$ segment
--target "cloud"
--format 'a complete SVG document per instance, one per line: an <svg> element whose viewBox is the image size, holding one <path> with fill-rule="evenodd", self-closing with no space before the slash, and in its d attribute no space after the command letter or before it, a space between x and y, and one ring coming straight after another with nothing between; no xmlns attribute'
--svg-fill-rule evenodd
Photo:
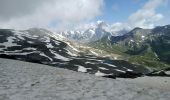
<svg viewBox="0 0 170 100"><path fill-rule="evenodd" d="M154 23L158 21L163 18L163 15L159 13L156 12L156 8L157 8L166 0L149 0L143 7L136 12L130 15L128 19L128 22L127 22L131 27L135 27L148 28L152 28L154 27Z"/></svg>
<svg viewBox="0 0 170 100"><path fill-rule="evenodd" d="M49 29L54 30L59 30L61 31L67 29L67 30L76 29L86 29L95 25L95 23L94 22L89 24L82 24L88 22L89 22L97 16L101 14L102 14L102 8L104 4L104 0L0 0L0 28L26 29L32 27L40 27ZM165 5L167 1L168 0L148 0L144 6L140 9L135 12L128 17L127 21L123 22L114 23L110 26L112 31L116 31L126 29L131 29L135 27L148 28L152 28L154 27L156 22L160 21L164 16L156 11L156 10L159 6L163 4ZM118 10L118 6L116 4L112 6L113 10ZM138 0L133 0L136 1L140 1Z"/></svg>
<svg viewBox="0 0 170 100"><path fill-rule="evenodd" d="M161 15L163 14L157 13L156 9L161 5L163 4L165 5L167 1L168 0L147 0L149 1L145 3L142 8L133 13L129 16L125 22L117 22L110 25L108 25L110 31L114 33L121 32L119 31L126 30L128 31L136 27L146 28L149 29L147 28L152 28L156 25L154 24L158 22L165 16ZM84 28L84 30L89 28L92 27L96 26L96 23L92 22L93 23L88 23L77 25L79 26L75 28L78 30L83 30ZM134 0L134 2L139 2L139 0Z"/></svg>
<svg viewBox="0 0 170 100"><path fill-rule="evenodd" d="M102 0L0 0L0 28L6 28L23 29L32 27L36 27L51 28L56 29L69 28L74 27L74 25L86 20L90 20L94 18L102 13L101 11L103 6L104 1Z"/></svg>
<svg viewBox="0 0 170 100"><path fill-rule="evenodd" d="M127 21L123 22L124 23L120 22L114 23L111 25L111 30L113 33L118 32L122 30L130 30L136 27L146 28L147 29L152 28L156 25L154 24L158 22L164 17L162 14L156 12L156 9L161 5L166 3L166 0L148 0L142 8L133 13L128 17ZM137 2L140 0L135 0L135 2Z"/></svg>
<svg viewBox="0 0 170 100"><path fill-rule="evenodd" d="M32 13L37 7L37 5L42 5L42 2L43 4L45 0L0 0L0 14L1 12L0 17L0 21L6 21L12 19L10 18L19 17L26 15L32 14Z"/></svg>
<svg viewBox="0 0 170 100"><path fill-rule="evenodd" d="M110 30L113 32L117 32L123 30L130 30L132 28L126 23L117 22L117 23L112 24Z"/></svg>

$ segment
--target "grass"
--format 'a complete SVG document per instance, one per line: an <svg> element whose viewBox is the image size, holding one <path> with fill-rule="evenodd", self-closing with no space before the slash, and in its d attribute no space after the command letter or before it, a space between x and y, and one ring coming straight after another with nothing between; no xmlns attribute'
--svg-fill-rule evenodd
<svg viewBox="0 0 170 100"><path fill-rule="evenodd" d="M129 48L119 44L111 45L111 43L108 47L107 41L97 41L99 42L94 42L89 45L92 46L94 48L103 50L109 53L117 54L122 56L130 62L134 64L140 65L148 68L152 70L158 70L163 69L169 67L170 67L170 65L166 63L159 60L154 53L150 47L148 48L142 53L136 55L132 55L125 53Z"/></svg>

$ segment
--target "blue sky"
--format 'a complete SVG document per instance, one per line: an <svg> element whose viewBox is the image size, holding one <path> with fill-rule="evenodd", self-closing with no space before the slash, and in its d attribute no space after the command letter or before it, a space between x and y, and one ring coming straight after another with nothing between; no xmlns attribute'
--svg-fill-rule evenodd
<svg viewBox="0 0 170 100"><path fill-rule="evenodd" d="M103 20L110 24L118 22L123 22L127 21L128 17L133 13L134 13L138 10L142 8L149 0L104 0L104 7L102 13L102 15L101 16L97 16L95 20ZM170 24L170 2L169 0L165 0L161 5L156 8L156 12L161 13L164 17L164 18L160 20L160 21L156 23L161 25L166 24Z"/></svg>

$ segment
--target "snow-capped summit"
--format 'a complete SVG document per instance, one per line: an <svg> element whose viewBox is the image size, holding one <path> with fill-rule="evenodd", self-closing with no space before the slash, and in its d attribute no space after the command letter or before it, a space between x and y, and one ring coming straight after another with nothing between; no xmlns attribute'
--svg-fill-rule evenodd
<svg viewBox="0 0 170 100"><path fill-rule="evenodd" d="M107 36L112 34L110 31L110 26L103 21L98 21L92 25L91 23L88 28L82 31L83 30L76 30L72 31L74 30L69 31L59 32L59 34L69 39L76 40L84 42L95 41L100 39L104 36Z"/></svg>

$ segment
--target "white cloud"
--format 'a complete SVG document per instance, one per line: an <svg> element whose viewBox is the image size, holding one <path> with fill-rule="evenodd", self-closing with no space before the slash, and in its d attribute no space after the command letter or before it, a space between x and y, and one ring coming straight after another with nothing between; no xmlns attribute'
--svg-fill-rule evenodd
<svg viewBox="0 0 170 100"><path fill-rule="evenodd" d="M136 12L129 16L128 21L127 23L130 24L131 27L135 27L148 28L152 28L154 27L154 23L158 21L163 18L163 15L159 13L156 12L156 8L160 6L165 0L149 0L143 7Z"/></svg>
<svg viewBox="0 0 170 100"><path fill-rule="evenodd" d="M101 10L103 6L103 0L23 0L25 1L30 1L22 3L22 5L20 8L20 3L22 0L7 0L7 2L4 2L0 1L0 9L4 8L2 9L4 10L0 10L0 13L5 13L2 15L0 15L0 24L1 24L0 28L6 28L23 29L33 27L38 27L49 28L58 29L74 27L74 25L86 20L90 20L101 14ZM10 11L10 10L6 10L10 5L14 5L11 10L12 10L13 12L10 14L4 14L8 12L5 11ZM14 4L10 4L13 3L9 1L13 1ZM2 8L1 5L4 5ZM34 7L34 9L30 8L33 7ZM36 6L31 6L34 5ZM25 8L24 6L25 4Z"/></svg>
<svg viewBox="0 0 170 100"><path fill-rule="evenodd" d="M82 23L78 24L75 28L75 30L83 30L83 31L88 29L91 28L96 28L96 23L94 22L91 22L87 23Z"/></svg>
<svg viewBox="0 0 170 100"><path fill-rule="evenodd" d="M115 23L111 26L111 28L112 32L116 32L122 30L128 30L132 29L136 27L147 28L152 28L156 25L154 24L158 22L164 17L162 14L156 12L156 9L162 4L166 2L166 0L149 0L142 8L138 10L134 13L130 15L126 22L122 23L121 22Z"/></svg>
<svg viewBox="0 0 170 100"><path fill-rule="evenodd" d="M111 30L112 32L116 32L122 30L130 30L131 28L128 24L119 22L115 23L111 25Z"/></svg>

